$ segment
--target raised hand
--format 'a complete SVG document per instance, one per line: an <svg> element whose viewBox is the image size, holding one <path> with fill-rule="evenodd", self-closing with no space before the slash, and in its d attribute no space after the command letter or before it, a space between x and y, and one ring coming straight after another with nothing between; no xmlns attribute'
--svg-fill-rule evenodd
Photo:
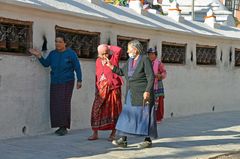
<svg viewBox="0 0 240 159"><path fill-rule="evenodd" d="M29 51L30 53L38 58L42 58L40 57L42 56L40 51L35 48L30 48Z"/></svg>

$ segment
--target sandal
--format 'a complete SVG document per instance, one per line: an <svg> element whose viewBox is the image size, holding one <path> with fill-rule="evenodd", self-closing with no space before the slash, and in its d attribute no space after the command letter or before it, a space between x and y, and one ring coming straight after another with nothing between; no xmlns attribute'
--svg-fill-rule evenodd
<svg viewBox="0 0 240 159"><path fill-rule="evenodd" d="M108 141L113 142L111 141L115 140L115 135L113 135L111 134L108 139Z"/></svg>
<svg viewBox="0 0 240 159"><path fill-rule="evenodd" d="M89 136L88 139L88 140L92 141L90 140L97 140L98 138L98 136L92 135L93 136Z"/></svg>

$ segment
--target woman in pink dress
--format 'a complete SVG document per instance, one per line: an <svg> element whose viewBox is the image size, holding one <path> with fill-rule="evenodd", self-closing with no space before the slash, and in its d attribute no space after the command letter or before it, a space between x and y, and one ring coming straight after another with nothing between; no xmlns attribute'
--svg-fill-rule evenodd
<svg viewBox="0 0 240 159"><path fill-rule="evenodd" d="M162 82L166 77L167 73L164 65L157 57L157 50L154 48L150 48L148 51L148 55L151 61L152 61L153 69L155 75L154 88L155 101L156 113L157 122L160 123L164 116L164 89L163 82Z"/></svg>

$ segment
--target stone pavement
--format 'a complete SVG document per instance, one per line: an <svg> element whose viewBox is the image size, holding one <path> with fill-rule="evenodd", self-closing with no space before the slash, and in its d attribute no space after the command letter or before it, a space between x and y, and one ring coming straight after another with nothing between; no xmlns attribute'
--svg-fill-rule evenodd
<svg viewBox="0 0 240 159"><path fill-rule="evenodd" d="M215 157L209 158L212 159L239 159L240 157L240 151L235 152L231 153L230 153L222 155L220 155Z"/></svg>
<svg viewBox="0 0 240 159"><path fill-rule="evenodd" d="M79 130L71 130L68 135L60 137L53 134L40 135L38 136L4 140L0 140L0 159L81 159L151 159L149 158L156 159L206 159L210 158L219 159L229 159L230 155L226 154L232 153L234 159L240 158L240 153L234 153L240 150L240 111L233 112L215 112L185 117L171 118L165 119L162 123L158 125L159 135L158 139L153 140L153 148L139 150L136 144L144 140L141 138L130 137L128 141L130 146L126 149L114 147L107 139L109 132L100 132L100 139L96 141L88 141L87 138L91 133L91 129ZM218 156L224 154L224 156Z"/></svg>

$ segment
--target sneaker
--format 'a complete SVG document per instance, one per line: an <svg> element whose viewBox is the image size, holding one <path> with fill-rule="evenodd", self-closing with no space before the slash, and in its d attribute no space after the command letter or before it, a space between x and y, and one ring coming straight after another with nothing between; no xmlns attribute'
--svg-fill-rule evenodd
<svg viewBox="0 0 240 159"><path fill-rule="evenodd" d="M114 145L125 148L127 147L127 141L125 141L121 138L117 139L119 140L113 140L112 143Z"/></svg>
<svg viewBox="0 0 240 159"><path fill-rule="evenodd" d="M152 142L148 141L145 141L143 142L139 144L138 143L138 148L142 149L147 148L153 147L152 146Z"/></svg>

